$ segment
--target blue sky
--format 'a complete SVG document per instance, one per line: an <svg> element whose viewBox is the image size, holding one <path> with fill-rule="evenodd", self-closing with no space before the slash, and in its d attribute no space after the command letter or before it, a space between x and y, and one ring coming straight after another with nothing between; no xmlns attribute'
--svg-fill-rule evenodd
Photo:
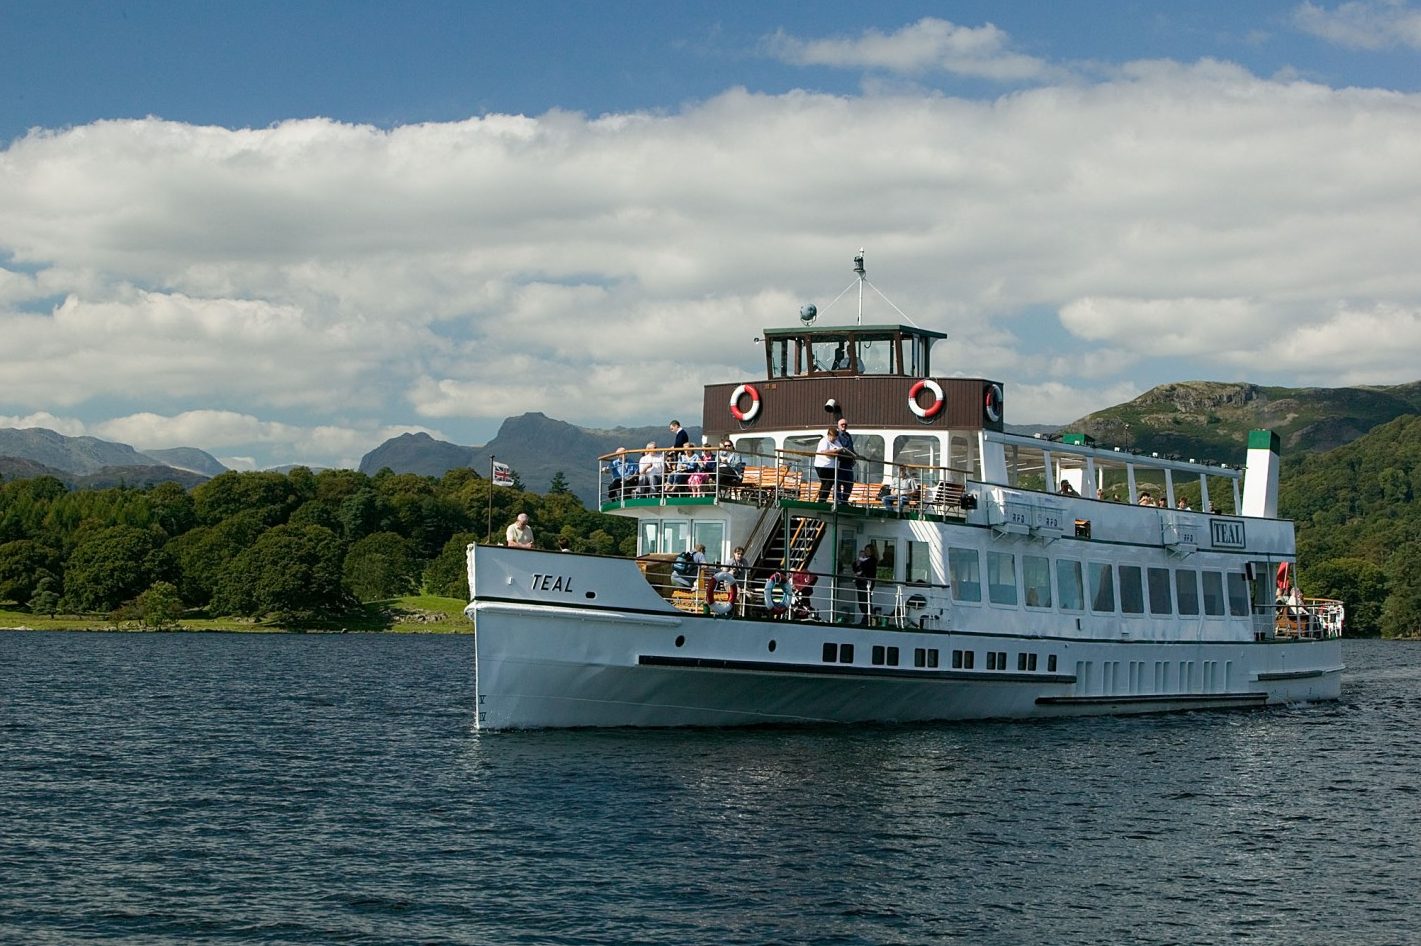
<svg viewBox="0 0 1421 946"><path fill-rule="evenodd" d="M954 4L409 3L0 3L0 373L0 425L43 426L153 447L198 445L236 466L352 463L391 434L418 429L464 444L488 440L503 417L532 409L588 427L648 423L699 413L700 385L758 372L753 335L848 286L852 253L865 246L873 284L918 323L950 333L950 373L985 374L1007 382L1012 422L1064 422L1166 382L1199 378L1302 386L1414 381L1421 339L1421 282L1412 257L1421 240L1421 9L1407 2Z"/></svg>

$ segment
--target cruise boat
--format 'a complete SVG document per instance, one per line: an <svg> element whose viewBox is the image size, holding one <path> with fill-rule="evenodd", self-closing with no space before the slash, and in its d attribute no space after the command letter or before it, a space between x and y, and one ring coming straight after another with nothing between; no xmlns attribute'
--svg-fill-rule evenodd
<svg viewBox="0 0 1421 946"><path fill-rule="evenodd" d="M1278 517L1279 437L1263 429L1248 435L1246 467L1133 451L1071 433L1045 438L1006 431L1004 383L939 373L945 335L906 324L864 324L862 255L854 261L860 301L857 321L828 326L806 305L797 324L763 332L764 376L706 387L703 405L704 444L632 450L599 458L601 510L638 520L637 559L473 545L468 550L479 728L491 730L549 727L686 726L958 720L1156 712L1331 700L1340 696L1342 603L1298 595L1293 523ZM842 419L853 439L852 457L840 451L829 474L820 448ZM628 456L645 475L622 476Z"/></svg>

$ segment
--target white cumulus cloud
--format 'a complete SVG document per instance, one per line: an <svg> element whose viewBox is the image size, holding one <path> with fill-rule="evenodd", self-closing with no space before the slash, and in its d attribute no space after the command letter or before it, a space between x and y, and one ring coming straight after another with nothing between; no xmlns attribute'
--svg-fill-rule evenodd
<svg viewBox="0 0 1421 946"><path fill-rule="evenodd" d="M1018 81L1038 78L1051 71L1046 61L1012 50L1009 34L991 24L971 28L933 17L926 17L889 34L870 27L854 38L804 39L779 31L765 38L762 44L768 55L791 64L875 70L912 75L939 72L1003 81Z"/></svg>
<svg viewBox="0 0 1421 946"><path fill-rule="evenodd" d="M1306 1L1294 9L1292 19L1299 29L1345 48L1375 50L1399 46L1421 49L1421 12L1402 0L1354 0L1329 8Z"/></svg>

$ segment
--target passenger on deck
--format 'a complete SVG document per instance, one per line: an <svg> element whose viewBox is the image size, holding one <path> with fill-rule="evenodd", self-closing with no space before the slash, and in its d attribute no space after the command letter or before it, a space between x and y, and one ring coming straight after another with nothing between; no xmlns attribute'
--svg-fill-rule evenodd
<svg viewBox="0 0 1421 946"><path fill-rule="evenodd" d="M727 437L721 444L719 453L716 460L716 470L721 485L734 485L739 483L743 477L745 461L736 451L733 442Z"/></svg>
<svg viewBox="0 0 1421 946"><path fill-rule="evenodd" d="M838 477L836 487L836 499L839 505L848 505L855 480L855 463L856 457L854 441L848 429L848 421L842 417L837 421L838 467Z"/></svg>
<svg viewBox="0 0 1421 946"><path fill-rule="evenodd" d="M1144 506L1154 507L1156 504L1153 498L1147 493L1141 493L1138 502L1139 505Z"/></svg>
<svg viewBox="0 0 1421 946"><path fill-rule="evenodd" d="M649 442L639 461L638 467L637 494L642 495L659 493L665 473L665 462L661 453L656 450L655 442Z"/></svg>
<svg viewBox="0 0 1421 946"><path fill-rule="evenodd" d="M1179 510L1188 511L1192 511L1192 507L1186 497L1180 496L1176 504L1176 508Z"/></svg>
<svg viewBox="0 0 1421 946"><path fill-rule="evenodd" d="M673 436L673 449L678 449L689 446L690 440L688 432L683 429L679 421L674 419L669 422L668 427Z"/></svg>
<svg viewBox="0 0 1421 946"><path fill-rule="evenodd" d="M675 465L674 471L669 473L670 482L667 491L668 495L679 494L683 495L690 492L690 479L699 469L697 455L693 450L686 448L674 454L670 459Z"/></svg>
<svg viewBox="0 0 1421 946"><path fill-rule="evenodd" d="M610 465L610 472L612 479L608 489L608 499L620 499L633 490L637 483L638 465L628 454L625 447L619 447Z"/></svg>
<svg viewBox="0 0 1421 946"><path fill-rule="evenodd" d="M918 481L914 478L906 465L897 463L892 481L883 485L880 494L885 508L901 512L908 504L919 499L920 487Z"/></svg>
<svg viewBox="0 0 1421 946"><path fill-rule="evenodd" d="M838 456L839 448L837 440L838 430L831 426L817 445L813 465L819 479L818 502L825 502L834 488L838 470Z"/></svg>
<svg viewBox="0 0 1421 946"><path fill-rule="evenodd" d="M529 522L529 517L527 513L519 513L515 521L507 527L505 535L505 545L511 548L534 549L534 537Z"/></svg>
<svg viewBox="0 0 1421 946"><path fill-rule="evenodd" d="M697 566L692 551L686 550L678 554L671 567L671 581L676 586L689 588L695 585L697 573Z"/></svg>
<svg viewBox="0 0 1421 946"><path fill-rule="evenodd" d="M860 613L860 625L867 626L869 622L872 583L876 576L879 561L874 543L870 542L859 554L852 564L852 568L857 594L858 609Z"/></svg>
<svg viewBox="0 0 1421 946"><path fill-rule="evenodd" d="M1059 491L1059 495L1070 496L1078 496L1078 493L1068 480L1063 478L1060 482Z"/></svg>
<svg viewBox="0 0 1421 946"><path fill-rule="evenodd" d="M715 456L708 449L692 455L693 459L693 468L687 480L691 495L698 497L704 494L704 484L713 477L716 467Z"/></svg>
<svg viewBox="0 0 1421 946"><path fill-rule="evenodd" d="M745 556L745 549L737 546L733 551L731 561L725 566L735 577L738 582L743 585L749 581L750 564Z"/></svg>

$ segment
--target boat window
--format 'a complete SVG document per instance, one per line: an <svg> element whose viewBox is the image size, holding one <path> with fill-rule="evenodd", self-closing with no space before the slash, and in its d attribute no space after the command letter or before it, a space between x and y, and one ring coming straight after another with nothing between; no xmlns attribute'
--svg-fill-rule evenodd
<svg viewBox="0 0 1421 946"><path fill-rule="evenodd" d="M916 466L935 467L940 466L941 445L938 436L903 435L895 438L893 444L893 462L911 464ZM922 473L914 472L919 478Z"/></svg>
<svg viewBox="0 0 1421 946"><path fill-rule="evenodd" d="M1178 613L1182 616L1192 616L1200 614L1197 571L1190 569L1178 569L1175 574L1175 581L1178 606Z"/></svg>
<svg viewBox="0 0 1421 946"><path fill-rule="evenodd" d="M855 452L860 459L857 464L855 474L857 482L880 483L884 481L884 457L885 439L880 435L866 435L854 433L850 430L854 440Z"/></svg>
<svg viewBox="0 0 1421 946"><path fill-rule="evenodd" d="M954 547L949 549L949 565L953 599L958 601L981 602L980 567L978 550Z"/></svg>
<svg viewBox="0 0 1421 946"><path fill-rule="evenodd" d="M1142 614L1144 610L1144 603L1141 579L1141 567L1132 565L1120 565L1119 570L1120 598L1121 610L1127 614Z"/></svg>
<svg viewBox="0 0 1421 946"><path fill-rule="evenodd" d="M767 437L743 437L734 441L736 450L745 461L747 465L754 466L773 465L775 446L773 438Z"/></svg>
<svg viewBox="0 0 1421 946"><path fill-rule="evenodd" d="M1089 574L1091 593L1091 611L1106 613L1112 613L1116 610L1113 577L1113 570L1109 564L1091 562L1089 566Z"/></svg>
<svg viewBox="0 0 1421 946"><path fill-rule="evenodd" d="M657 542L659 533L659 522L655 520L644 520L639 524L638 543L638 555L650 554L659 551Z"/></svg>
<svg viewBox="0 0 1421 946"><path fill-rule="evenodd" d="M950 445L947 466L954 469L970 471L975 475L980 468L979 459L979 444L978 439L962 432L954 432L950 438Z"/></svg>
<svg viewBox="0 0 1421 946"><path fill-rule="evenodd" d="M855 347L858 373L884 375L895 373L893 335L879 335L877 336L858 336Z"/></svg>
<svg viewBox="0 0 1421 946"><path fill-rule="evenodd" d="M1084 609L1082 583L1082 571L1080 562L1071 560L1062 559L1057 561L1057 583L1061 609L1080 611Z"/></svg>
<svg viewBox="0 0 1421 946"><path fill-rule="evenodd" d="M931 579L931 566L929 546L927 542L908 540L907 547L906 580L910 582L930 583Z"/></svg>
<svg viewBox="0 0 1421 946"><path fill-rule="evenodd" d="M713 563L723 562L727 558L724 546L726 527L726 522L719 520L696 520L693 524L693 546L697 544L704 544L706 548L705 554L708 562Z"/></svg>
<svg viewBox="0 0 1421 946"><path fill-rule="evenodd" d="M1149 609L1151 614L1160 615L1169 615L1172 611L1172 605L1170 589L1170 574L1168 568L1150 567L1147 573L1147 579L1149 599Z"/></svg>
<svg viewBox="0 0 1421 946"><path fill-rule="evenodd" d="M989 551L987 555L987 577L990 601L994 604L1014 606L1017 604L1017 593L1015 557L1012 553Z"/></svg>
<svg viewBox="0 0 1421 946"><path fill-rule="evenodd" d="M1028 607L1041 607L1048 608L1052 606L1051 583L1049 561L1045 556L1023 555L1023 580L1025 603Z"/></svg>
<svg viewBox="0 0 1421 946"><path fill-rule="evenodd" d="M904 356L907 362L907 374L916 378L927 377L930 373L929 355L931 340L916 336L910 335L903 338Z"/></svg>
<svg viewBox="0 0 1421 946"><path fill-rule="evenodd" d="M824 433L790 436L785 438L784 449L791 454L784 457L784 464L801 471L808 480L812 480L817 485L817 479L812 469L814 457L813 456Z"/></svg>
<svg viewBox="0 0 1421 946"><path fill-rule="evenodd" d="M1247 584L1245 574L1238 572L1229 572L1227 576L1227 587L1230 616L1242 617L1249 615L1249 602Z"/></svg>
<svg viewBox="0 0 1421 946"><path fill-rule="evenodd" d="M769 376L773 378L788 377L794 373L791 358L790 339L772 339L767 342L769 354Z"/></svg>
<svg viewBox="0 0 1421 946"><path fill-rule="evenodd" d="M879 581L894 581L896 576L896 542L891 539L878 538L873 540L879 550L879 560L876 576Z"/></svg>
<svg viewBox="0 0 1421 946"><path fill-rule="evenodd" d="M658 551L663 552L676 552L685 551L690 548L690 525L689 521L666 520L661 522L660 541Z"/></svg>
<svg viewBox="0 0 1421 946"><path fill-rule="evenodd" d="M851 350L848 336L826 338L817 337L810 341L811 372L845 371L851 369Z"/></svg>
<svg viewBox="0 0 1421 946"><path fill-rule="evenodd" d="M1205 570L1201 573L1202 580L1204 612L1206 616L1222 616L1225 612L1223 589L1222 572Z"/></svg>

